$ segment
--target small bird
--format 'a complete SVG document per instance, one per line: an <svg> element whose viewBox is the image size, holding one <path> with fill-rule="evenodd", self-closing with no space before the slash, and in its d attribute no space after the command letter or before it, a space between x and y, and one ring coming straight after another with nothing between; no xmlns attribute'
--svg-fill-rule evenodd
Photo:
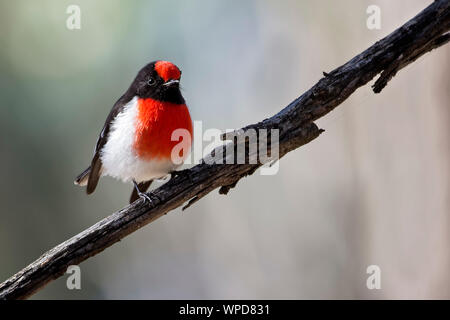
<svg viewBox="0 0 450 320"><path fill-rule="evenodd" d="M179 87L181 72L177 66L167 61L155 61L148 64L140 70L128 90L117 100L109 114L97 141L91 165L76 178L74 184L86 187L87 194L93 193L98 183L100 177L108 175L120 179L125 182L133 181L134 187L130 200L130 204L139 198L152 201L145 192L149 187L152 180L164 177L179 167L181 163L174 163L171 156L172 150L180 141L172 141L172 132L177 129L186 129L190 135L188 149L190 149L192 140L192 122L189 111ZM180 157L184 160L188 155L188 151L180 150Z"/></svg>

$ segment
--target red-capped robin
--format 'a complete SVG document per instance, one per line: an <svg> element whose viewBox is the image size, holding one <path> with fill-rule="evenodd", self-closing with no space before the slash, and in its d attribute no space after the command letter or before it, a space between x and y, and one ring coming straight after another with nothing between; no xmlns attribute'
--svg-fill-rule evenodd
<svg viewBox="0 0 450 320"><path fill-rule="evenodd" d="M118 100L114 105L108 116L98 139L90 166L76 178L74 183L81 186L87 186L86 191L88 195L94 192L100 177L108 175L120 179L125 182L132 181L134 186L130 199L130 204L140 197L149 200L148 195L144 193L149 187L153 179L157 179L165 176L180 166L171 159L172 148L179 142L172 140L172 133L177 129L184 129L189 132L191 139L187 142L190 144L192 140L192 122L189 111L179 87L181 72L177 66L167 61L156 61L148 64L140 70L129 88ZM188 156L187 152L182 155L183 160Z"/></svg>

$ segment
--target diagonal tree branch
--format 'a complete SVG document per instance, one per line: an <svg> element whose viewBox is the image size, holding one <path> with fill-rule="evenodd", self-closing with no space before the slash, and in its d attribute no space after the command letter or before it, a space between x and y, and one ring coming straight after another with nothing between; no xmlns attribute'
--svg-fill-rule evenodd
<svg viewBox="0 0 450 320"><path fill-rule="evenodd" d="M395 75L398 71L433 49L443 45L449 41L450 17L450 0L437 0L402 26L343 65L328 73L315 85L274 116L241 129L245 132L250 129L279 129L279 157L317 138L322 131L312 122L331 111L345 100L358 88L366 84L376 76L380 74L373 87L375 93L380 92ZM229 165L202 163L175 177L165 184L151 193L156 199L151 203L137 202L109 216L82 232L52 249L0 285L0 299L20 299L28 297L52 280L62 276L69 265L77 264L102 251L129 234L187 202L186 208L216 188L220 188L219 193L226 194L242 178L253 173L260 167L262 163Z"/></svg>

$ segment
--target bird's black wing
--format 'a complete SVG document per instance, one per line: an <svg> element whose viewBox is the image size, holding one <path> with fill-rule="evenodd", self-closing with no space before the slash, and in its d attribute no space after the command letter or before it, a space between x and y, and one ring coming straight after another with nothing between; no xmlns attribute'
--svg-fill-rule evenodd
<svg viewBox="0 0 450 320"><path fill-rule="evenodd" d="M98 138L91 163L89 177L86 190L87 194L91 194L95 189L98 183L101 173L102 165L100 157L102 148L106 144L111 125L116 116L121 112L122 112L126 104L133 98L129 96L126 92L122 97L117 100L110 112L107 118L100 134Z"/></svg>

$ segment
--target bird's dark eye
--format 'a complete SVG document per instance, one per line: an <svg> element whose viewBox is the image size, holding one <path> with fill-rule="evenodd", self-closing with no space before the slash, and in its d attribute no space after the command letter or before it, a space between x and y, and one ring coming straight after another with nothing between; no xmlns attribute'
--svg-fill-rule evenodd
<svg viewBox="0 0 450 320"><path fill-rule="evenodd" d="M155 85L156 84L156 80L153 78L151 77L147 80L147 84L151 86Z"/></svg>

